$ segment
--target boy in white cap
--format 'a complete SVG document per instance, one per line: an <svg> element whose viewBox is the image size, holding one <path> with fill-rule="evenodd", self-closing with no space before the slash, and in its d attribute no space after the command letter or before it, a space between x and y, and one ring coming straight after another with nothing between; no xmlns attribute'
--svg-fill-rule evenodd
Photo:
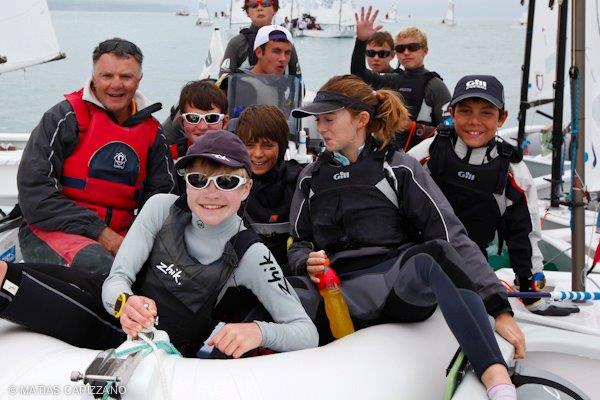
<svg viewBox="0 0 600 400"><path fill-rule="evenodd" d="M254 49L255 38L259 29L272 23L273 18L279 9L279 0L245 0L243 9L251 20L251 25L247 28L242 29L239 34L231 39L227 45L221 66L221 75L227 73L229 74L234 73L240 68L251 68L257 61L253 53ZM297 55L293 47L288 66L287 73L291 75L301 75L300 67Z"/></svg>

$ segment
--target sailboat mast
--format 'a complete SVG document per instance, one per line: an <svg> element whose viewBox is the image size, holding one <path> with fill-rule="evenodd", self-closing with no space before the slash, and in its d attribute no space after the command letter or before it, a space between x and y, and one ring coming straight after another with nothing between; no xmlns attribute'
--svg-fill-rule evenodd
<svg viewBox="0 0 600 400"><path fill-rule="evenodd" d="M230 0L229 24L229 29L233 28L232 27L232 22L233 12L232 14L233 8L233 4L234 0Z"/></svg>
<svg viewBox="0 0 600 400"><path fill-rule="evenodd" d="M520 99L520 105L518 119L519 123L518 128L518 135L517 140L519 152L522 152L522 144L525 138L525 131L527 111L530 106L528 102L528 93L530 70L534 22L535 6L536 0L529 0L528 7L525 50L524 63L522 69L522 75Z"/></svg>
<svg viewBox="0 0 600 400"><path fill-rule="evenodd" d="M575 172L572 178L573 192L572 219L573 223L572 236L572 290L585 291L585 214L582 189L585 181L584 153L585 147L585 26L585 0L573 0L572 13L572 66L569 72L572 83L575 89L572 97L575 105L573 114L575 125L574 130L576 147L575 164Z"/></svg>
<svg viewBox="0 0 600 400"><path fill-rule="evenodd" d="M342 6L343 0L339 0L339 5L340 3L339 10L339 18L338 29L341 30L342 11Z"/></svg>
<svg viewBox="0 0 600 400"><path fill-rule="evenodd" d="M563 118L565 74L565 60L567 33L568 7L568 0L563 0L560 4L558 14L558 31L556 61L556 74L553 116L552 147L551 195L551 207L558 207L560 203L561 188L562 180L562 166L563 162L562 157L563 133Z"/></svg>

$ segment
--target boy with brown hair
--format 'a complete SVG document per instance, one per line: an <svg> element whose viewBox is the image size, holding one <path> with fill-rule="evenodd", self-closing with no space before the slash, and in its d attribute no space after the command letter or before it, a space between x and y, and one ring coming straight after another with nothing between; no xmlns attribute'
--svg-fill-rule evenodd
<svg viewBox="0 0 600 400"><path fill-rule="evenodd" d="M220 130L226 127L229 119L227 115L228 103L226 96L215 84L212 80L205 79L197 81L190 81L183 86L177 107L173 109L171 115L163 124L164 129L172 158L176 160L185 155L188 148L199 137L210 130Z"/></svg>
<svg viewBox="0 0 600 400"><path fill-rule="evenodd" d="M289 127L286 118L279 108L269 105L253 105L246 108L239 118L236 129L236 133L245 144L249 154L251 163L253 184L247 204L244 217L245 223L258 234L282 267L283 271L287 274L287 243L289 235L289 217L290 207L298 176L303 167L295 160L284 161L284 157L288 144Z"/></svg>
<svg viewBox="0 0 600 400"><path fill-rule="evenodd" d="M366 47L366 60L369 67L374 73L391 73L395 72L395 68L391 67L390 63L394 57L394 41L390 33L385 31L375 33L367 42Z"/></svg>

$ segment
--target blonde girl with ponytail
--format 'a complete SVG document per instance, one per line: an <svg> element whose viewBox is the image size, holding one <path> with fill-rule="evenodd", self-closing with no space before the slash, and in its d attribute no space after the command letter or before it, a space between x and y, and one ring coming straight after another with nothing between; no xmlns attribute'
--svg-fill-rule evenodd
<svg viewBox="0 0 600 400"><path fill-rule="evenodd" d="M320 330L321 344L331 338L315 286L326 265L330 265L340 277L344 294L355 326L364 327L384 322L416 322L426 320L439 306L450 328L488 391L490 399L516 395L486 313L495 318L495 330L515 347L515 357L524 357L524 336L514 321L505 291L477 246L472 242L444 196L418 161L394 147L394 134L409 125L409 112L397 94L390 90L374 90L354 75L334 76L320 88L312 103L292 111L295 118L315 117L318 131L325 143L325 151L316 162L307 166L300 175L290 211L291 232L294 242L288 253L290 271L302 281L298 293L309 314Z"/></svg>

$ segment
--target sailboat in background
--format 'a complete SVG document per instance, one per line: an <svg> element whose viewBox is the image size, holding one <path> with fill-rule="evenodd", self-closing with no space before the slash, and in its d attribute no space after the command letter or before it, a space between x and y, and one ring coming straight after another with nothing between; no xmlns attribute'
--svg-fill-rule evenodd
<svg viewBox="0 0 600 400"><path fill-rule="evenodd" d="M353 38L355 35L355 19L354 15L356 10L351 0L319 0L314 3L309 15L316 17L316 22L322 29L306 29L302 31L303 35L309 37L332 38Z"/></svg>
<svg viewBox="0 0 600 400"><path fill-rule="evenodd" d="M535 16L527 30L529 37L523 69L524 73L521 91L521 109L519 113L519 130L509 129L498 132L501 137L520 143L523 150L524 160L534 177L540 200L539 207L543 230L540 248L545 260L560 270L571 270L571 232L572 220L570 208L561 204L565 190L572 193L577 191L571 190L571 162L566 160L574 157L570 152L573 127L571 123L571 92L564 82L569 82L568 69L563 65L571 52L570 8L566 7L560 20L559 6L549 7L547 1L531 1L529 7ZM587 61L585 71L586 110L585 127L586 134L584 163L585 169L585 187L588 193L600 192L600 165L597 160L600 155L600 116L594 111L600 102L600 47L588 45L586 52ZM591 204L584 212L586 265L590 265L594 252L598 248L599 222L597 211ZM598 43L600 31L596 18L598 12L596 2L590 2L586 14L586 34L588 43ZM527 111L531 108L538 108L536 112L552 119L551 127L526 125ZM539 110L551 104L554 110Z"/></svg>
<svg viewBox="0 0 600 400"><path fill-rule="evenodd" d="M384 17L379 20L382 23L396 23L397 21L397 10L396 5L392 5L385 14Z"/></svg>
<svg viewBox="0 0 600 400"><path fill-rule="evenodd" d="M230 4L229 19L230 21L229 26L231 30L234 25L244 25L249 26L252 22L243 9L244 5L244 0L230 0Z"/></svg>
<svg viewBox="0 0 600 400"><path fill-rule="evenodd" d="M35 65L65 58L65 54L60 51L57 38L50 18L50 14L46 0L21 0L17 1L3 1L0 10L0 57L0 73L26 68Z"/></svg>
<svg viewBox="0 0 600 400"><path fill-rule="evenodd" d="M213 33L211 37L209 49L207 56L204 63L204 67L200 75L200 79L205 79L209 78L214 79L218 79L220 74L220 67L223 59L224 51L223 43L220 32L219 28L214 28Z"/></svg>
<svg viewBox="0 0 600 400"><path fill-rule="evenodd" d="M274 18L274 24L282 25L286 25L286 18L289 24L293 19L302 18L302 12L301 7L300 0L280 0L279 3L280 7Z"/></svg>
<svg viewBox="0 0 600 400"><path fill-rule="evenodd" d="M0 9L0 62L0 74L62 59L66 57L59 47L46 0L4 0ZM29 133L0 133L0 188L0 210L9 211L17 201L16 175L22 152L29 137Z"/></svg>
<svg viewBox="0 0 600 400"><path fill-rule="evenodd" d="M196 21L196 25L203 26L208 26L212 25L212 23L206 0L199 0L198 5L198 16Z"/></svg>
<svg viewBox="0 0 600 400"><path fill-rule="evenodd" d="M450 26L454 26L455 24L455 15L454 17L455 11L455 4L453 0L449 0L446 14L446 18L442 19L441 23Z"/></svg>

